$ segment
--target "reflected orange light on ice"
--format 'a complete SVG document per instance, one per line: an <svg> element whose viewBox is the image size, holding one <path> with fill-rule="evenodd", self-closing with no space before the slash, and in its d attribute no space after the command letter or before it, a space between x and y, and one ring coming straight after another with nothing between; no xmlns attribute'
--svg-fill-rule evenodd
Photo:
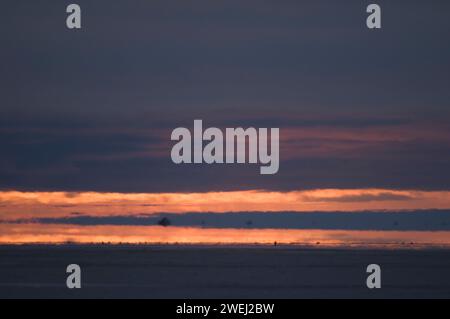
<svg viewBox="0 0 450 319"><path fill-rule="evenodd" d="M210 229L179 227L139 226L83 226L61 225L15 224L10 225L2 224L0 228L0 244L16 243L48 243L57 244L69 242L80 243L122 243L137 244L142 243L155 244L271 244L275 242L281 244L294 244L307 245L334 246L338 245L349 246L392 246L397 248L406 247L418 247L422 245L433 246L446 246L450 244L450 232L385 231L360 231L318 230L244 229Z"/></svg>

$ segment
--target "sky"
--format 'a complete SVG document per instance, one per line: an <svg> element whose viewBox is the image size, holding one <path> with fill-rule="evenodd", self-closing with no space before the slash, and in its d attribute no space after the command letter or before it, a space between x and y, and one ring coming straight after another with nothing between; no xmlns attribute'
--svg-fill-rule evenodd
<svg viewBox="0 0 450 319"><path fill-rule="evenodd" d="M365 24L368 1L283 1L191 0L76 1L82 8L82 30L68 30L65 25L67 1L48 0L36 2L18 0L3 2L0 17L0 147L0 222L30 218L65 218L77 213L90 216L133 216L144 213L237 212L259 212L449 210L450 172L450 26L448 1L376 1L382 7L382 30L368 30ZM170 131L181 126L192 129L194 119L202 119L205 127L280 127L280 169L276 175L259 175L259 165L175 165L170 158ZM93 203L83 202L88 197Z"/></svg>

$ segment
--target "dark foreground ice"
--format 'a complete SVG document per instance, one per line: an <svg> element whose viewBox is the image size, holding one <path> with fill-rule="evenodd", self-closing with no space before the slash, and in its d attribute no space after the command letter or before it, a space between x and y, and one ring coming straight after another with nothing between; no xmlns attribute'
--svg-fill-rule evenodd
<svg viewBox="0 0 450 319"><path fill-rule="evenodd" d="M437 249L428 250L307 249L299 247L221 247L173 246L0 246L0 298L290 298L450 298L450 250ZM374 263L382 266L382 289L370 290L366 287L366 266ZM82 266L82 288L74 290L66 288L66 266L73 263Z"/></svg>

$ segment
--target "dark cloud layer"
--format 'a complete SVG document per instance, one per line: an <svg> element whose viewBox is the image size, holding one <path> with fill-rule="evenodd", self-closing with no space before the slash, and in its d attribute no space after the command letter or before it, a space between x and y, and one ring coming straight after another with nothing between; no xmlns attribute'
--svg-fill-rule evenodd
<svg viewBox="0 0 450 319"><path fill-rule="evenodd" d="M81 225L85 226L92 225L109 225L150 226L157 225L163 218L167 218L172 226L215 228L284 229L313 229L336 230L373 230L396 231L450 231L450 215L448 211L434 211L386 212L361 212L357 213L329 212L324 213L318 212L305 213L285 212L278 212L274 213L268 212L256 213L252 212L214 213L159 214L143 216L94 216L84 215L61 218L40 218L14 221L18 223L61 224Z"/></svg>
<svg viewBox="0 0 450 319"><path fill-rule="evenodd" d="M224 1L192 0L78 1L83 11L83 30L71 32L65 28L65 2L50 0L35 2L18 0L2 3L0 37L0 83L2 90L0 97L0 189L85 191L160 192L256 189L366 188L450 189L450 146L447 139L416 137L406 140L372 143L349 152L347 156L330 152L318 157L308 156L293 158L281 153L280 173L274 176L259 176L256 166L177 166L171 163L169 133L176 126L191 126L195 118L203 119L208 125L224 127L242 126L278 127L282 129L321 127L325 130L344 129L383 129L407 126L412 133L424 125L436 136L448 134L450 125L450 41L449 1L379 1L383 9L383 30L372 32L365 27L367 1ZM299 145L347 145L351 142L336 137L336 141L310 140Z"/></svg>

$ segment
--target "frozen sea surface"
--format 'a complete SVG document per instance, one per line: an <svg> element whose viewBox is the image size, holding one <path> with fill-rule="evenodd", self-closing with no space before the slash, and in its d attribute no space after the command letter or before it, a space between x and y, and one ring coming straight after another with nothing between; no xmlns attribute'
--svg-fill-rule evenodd
<svg viewBox="0 0 450 319"><path fill-rule="evenodd" d="M207 247L191 246L41 246L33 245L29 246L0 246L0 298L290 298L450 298L450 250L440 249L427 250L353 249L308 249L300 247L232 247L211 246ZM382 266L382 289L370 290L366 287L366 266L373 263ZM82 266L82 288L74 290L66 288L66 266L73 263Z"/></svg>

